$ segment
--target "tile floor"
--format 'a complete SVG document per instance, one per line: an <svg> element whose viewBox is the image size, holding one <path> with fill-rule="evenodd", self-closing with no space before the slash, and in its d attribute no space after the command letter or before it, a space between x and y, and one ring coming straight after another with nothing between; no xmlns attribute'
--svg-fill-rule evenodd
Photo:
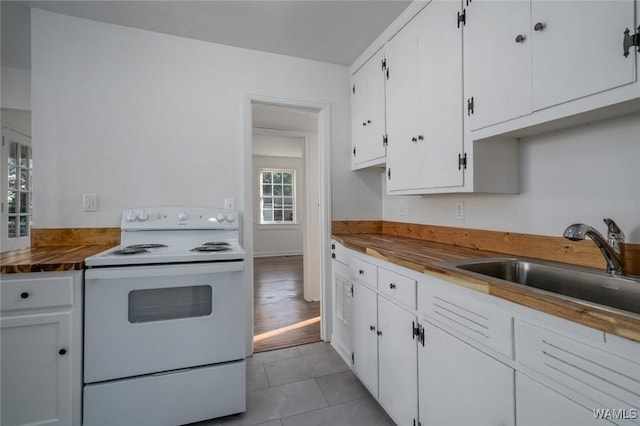
<svg viewBox="0 0 640 426"><path fill-rule="evenodd" d="M328 343L321 342L255 354L247 360L247 409L246 413L193 424L199 426L240 425L285 426L358 426L394 425L391 421L340 357Z"/></svg>

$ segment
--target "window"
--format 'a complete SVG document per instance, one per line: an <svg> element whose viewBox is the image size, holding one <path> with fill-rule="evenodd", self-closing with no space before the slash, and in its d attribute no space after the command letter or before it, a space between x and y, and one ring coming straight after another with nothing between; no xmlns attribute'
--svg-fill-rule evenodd
<svg viewBox="0 0 640 426"><path fill-rule="evenodd" d="M2 128L2 140L3 162L7 167L6 172L2 178L2 189L4 193L2 205L3 233L3 250L28 246L32 217L32 178L33 168L30 138L5 128Z"/></svg>
<svg viewBox="0 0 640 426"><path fill-rule="evenodd" d="M295 223L296 219L295 210L295 170L261 170L260 175L260 224L289 223Z"/></svg>

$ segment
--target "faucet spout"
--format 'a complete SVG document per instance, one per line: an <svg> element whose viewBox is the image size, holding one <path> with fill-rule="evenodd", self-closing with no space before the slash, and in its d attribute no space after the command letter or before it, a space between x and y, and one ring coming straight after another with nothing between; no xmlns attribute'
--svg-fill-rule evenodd
<svg viewBox="0 0 640 426"><path fill-rule="evenodd" d="M605 218L604 221L608 228L608 240L594 228L588 225L579 223L571 225L564 230L563 237L573 241L580 241L588 237L593 240L607 261L607 271L614 275L621 275L625 273L624 234L611 218Z"/></svg>

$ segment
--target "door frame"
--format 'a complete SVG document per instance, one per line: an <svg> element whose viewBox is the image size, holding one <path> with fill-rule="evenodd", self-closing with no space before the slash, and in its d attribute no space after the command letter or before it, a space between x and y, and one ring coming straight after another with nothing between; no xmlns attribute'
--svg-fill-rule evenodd
<svg viewBox="0 0 640 426"><path fill-rule="evenodd" d="M243 188L243 214L242 241L246 253L245 272L245 283L247 298L247 356L253 354L254 315L253 260L253 229L254 211L253 188L254 183L252 151L253 143L253 131L252 104L256 103L277 106L310 110L317 113L318 119L317 129L318 135L317 153L318 163L318 221L317 225L320 232L318 258L320 277L320 336L323 341L328 341L331 335L332 323L331 277L330 268L331 214L331 105L327 103L264 96L260 95L247 94L244 98L243 105L242 143L243 155ZM307 215L313 204L307 204Z"/></svg>

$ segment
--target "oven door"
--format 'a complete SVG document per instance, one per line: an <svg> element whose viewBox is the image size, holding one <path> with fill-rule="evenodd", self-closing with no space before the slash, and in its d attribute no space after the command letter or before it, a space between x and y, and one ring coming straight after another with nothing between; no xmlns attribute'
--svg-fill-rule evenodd
<svg viewBox="0 0 640 426"><path fill-rule="evenodd" d="M244 286L244 261L200 264L158 265L88 269L85 274L84 379L85 384L152 373L157 373L236 360L245 358L246 338L246 304Z"/></svg>

